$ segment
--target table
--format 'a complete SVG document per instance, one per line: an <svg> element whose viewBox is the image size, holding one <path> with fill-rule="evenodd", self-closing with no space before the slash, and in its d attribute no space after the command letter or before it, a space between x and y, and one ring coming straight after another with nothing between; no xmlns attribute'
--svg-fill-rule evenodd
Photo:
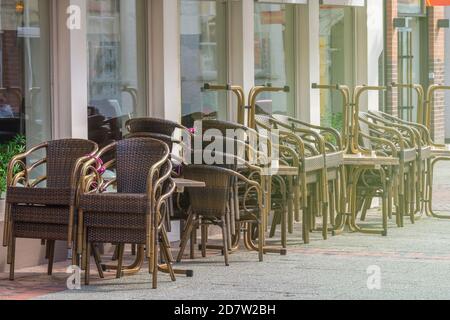
<svg viewBox="0 0 450 320"><path fill-rule="evenodd" d="M400 163L399 158L389 157L381 157L374 155L344 155L344 164L349 169L348 194L349 196L348 203L349 208L348 212L341 212L338 216L340 223L334 228L333 235L339 234L344 231L346 226L352 231L370 234L380 234L387 237L387 212L388 208L387 203L388 191L392 186L392 179L386 179L386 171L392 170L390 174L394 175ZM384 191L383 202L383 229L366 229L359 226L356 221L357 211L357 184L362 174L368 170L376 170L380 171L382 183L386 183L383 187Z"/></svg>

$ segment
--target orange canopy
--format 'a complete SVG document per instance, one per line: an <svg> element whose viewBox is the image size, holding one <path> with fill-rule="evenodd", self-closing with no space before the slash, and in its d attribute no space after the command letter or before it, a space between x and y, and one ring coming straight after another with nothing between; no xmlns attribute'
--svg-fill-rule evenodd
<svg viewBox="0 0 450 320"><path fill-rule="evenodd" d="M450 0L427 0L427 5L430 6L450 6Z"/></svg>

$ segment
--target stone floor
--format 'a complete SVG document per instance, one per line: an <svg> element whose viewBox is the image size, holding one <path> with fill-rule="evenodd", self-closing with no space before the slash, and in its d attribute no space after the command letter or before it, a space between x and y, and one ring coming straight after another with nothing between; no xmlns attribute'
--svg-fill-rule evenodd
<svg viewBox="0 0 450 320"><path fill-rule="evenodd" d="M450 268L450 220L440 220L424 217L413 225L406 219L404 228L397 228L391 221L388 237L347 233L322 241L319 234L314 234L310 245L302 245L299 231L289 237L289 251L287 256L265 255L265 262L259 263L256 253L241 251L230 256L230 267L224 267L223 257L212 251L208 253L208 257L184 262L176 267L194 269L194 278L178 277L174 284L166 275L159 274L159 289L151 290L151 277L144 271L137 275L116 280L113 274L107 274L105 280L99 280L94 272L91 286L72 291L66 289L66 264L58 264L54 276L45 276L45 266L17 271L17 279L14 283L7 280L7 275L0 275L0 299L80 299L84 300L105 299L198 299L202 300L219 299L268 299L272 300L285 299L450 299L450 278L447 273ZM450 210L450 171L440 168L436 180L436 207ZM379 222L379 214L376 210L371 213L367 223L371 224Z"/></svg>

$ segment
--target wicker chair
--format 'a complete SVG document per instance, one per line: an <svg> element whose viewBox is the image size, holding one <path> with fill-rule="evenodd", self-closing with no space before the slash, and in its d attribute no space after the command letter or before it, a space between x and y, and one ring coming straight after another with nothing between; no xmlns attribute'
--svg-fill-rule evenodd
<svg viewBox="0 0 450 320"><path fill-rule="evenodd" d="M328 189L328 202L330 205L327 209L330 211L322 214L329 214L329 219L332 226L335 226L335 216L337 212L344 212L346 203L346 175L344 165L344 147L341 136L337 130L330 128L309 124L288 116L278 115L272 116L277 120L276 124L280 127L290 131L297 135L305 141L309 141L317 146L316 148L325 156L325 166L327 171ZM324 238L328 237L326 232L328 227L324 225L322 229ZM329 221L324 217L324 223Z"/></svg>
<svg viewBox="0 0 450 320"><path fill-rule="evenodd" d="M77 204L77 187L81 166L94 154L98 151L97 145L93 142L85 140L69 139L48 142L31 149L27 152L13 158L9 165L7 182L8 186L6 201L6 220L4 234L4 245L8 247L8 262L10 266L10 279L14 280L14 268L16 245L16 238L40 239L46 242L47 257L49 261L47 274L52 275L55 241L67 241L70 248L74 240L73 236L76 225L74 215ZM39 159L40 152L45 150L45 157ZM33 160L32 164L26 165Z"/></svg>
<svg viewBox="0 0 450 320"><path fill-rule="evenodd" d="M324 225L329 224L325 220L328 218L322 213L327 211L328 199L327 171L325 165L325 159L323 150L318 150L315 144L304 140L297 135L276 124L279 122L270 116L258 115L256 117L257 128L263 135L269 133L273 135L273 129L277 130L279 143L288 149L280 152L281 161L284 161L291 166L299 168L299 177L295 180L296 192L294 205L296 222L300 220L300 208L303 215L302 219L303 235L303 240L307 245L310 241L309 234L314 228L312 216L322 215L324 219ZM323 237L327 238L327 228L324 228ZM292 230L292 217L289 224Z"/></svg>
<svg viewBox="0 0 450 320"><path fill-rule="evenodd" d="M236 171L248 178L256 181L260 184L263 191L265 212L264 217L267 219L269 214L273 209L275 213L274 223L281 223L283 226L287 225L287 210L293 206L293 189L291 181L286 181L285 177L278 175L267 175L265 169L270 169L268 155L261 150L256 145L258 137L258 133L254 130L239 124L224 121L212 120L203 120L201 129L202 133L207 135L209 130L215 130L215 133L220 133L222 138L215 136L214 141L216 146L219 140L223 140L223 147L225 151L225 158L223 163L229 163L225 167ZM240 190L245 193L245 189L239 187L239 180L234 178L230 192L230 210L229 225L232 248L235 251L239 246L241 234L242 225L239 221L240 217L239 201L245 196ZM265 250L275 253L285 254L287 245L287 235L286 228L283 227L281 231L281 239L282 249ZM255 250L254 246L247 241L243 241L248 250ZM271 237L273 237L275 232L274 224L272 224ZM244 231L244 240L248 232ZM217 248L217 246L208 246L208 248ZM226 149L233 145L233 150ZM232 130L233 136L228 135ZM204 249L201 254L205 255ZM258 201L254 199L255 204Z"/></svg>
<svg viewBox="0 0 450 320"><path fill-rule="evenodd" d="M373 116L383 121L383 124L399 128L403 132L409 132L409 135L413 134L414 136L415 146L417 155L416 170L416 183L412 184L410 188L410 215L412 222L416 219L421 217L412 214L423 214L425 207L425 194L428 187L427 170L431 167L432 149L433 144L431 141L431 137L430 133L426 127L422 125L402 120L398 118L379 111L370 111L369 113ZM415 202L411 201L415 198Z"/></svg>
<svg viewBox="0 0 450 320"><path fill-rule="evenodd" d="M171 178L172 165L169 156L170 152L167 144L157 140L148 138L135 138L121 141L106 147L97 154L97 159L112 153L114 159L105 164L103 170L115 170L116 175L113 179L107 180L96 171L95 161L89 162L83 167L79 217L80 221L78 228L79 236L83 241L78 247L83 249L77 252L86 258L84 265L86 269L86 284L89 284L89 270L90 244L97 243L113 243L118 245L119 250L117 272L117 277L121 277L123 270L123 249L125 244L138 244L140 248L147 247L147 256L150 260L149 270L153 277L153 288L157 288L157 273L160 268L157 261L158 241L161 241L161 252L173 281L175 281L175 275L171 265L169 246L165 232L164 222L168 210L167 201L175 190L175 186ZM105 192L112 186L116 187L117 193Z"/></svg>
<svg viewBox="0 0 450 320"><path fill-rule="evenodd" d="M398 188L398 200L396 213L397 219L397 223L400 227L404 226L403 218L405 214L409 215L412 223L415 223L415 209L413 200L415 195L414 189L417 183L417 145L414 131L410 128L405 126L391 123L387 123L379 118L364 112L360 112L359 117L361 127L368 126L366 130L373 137L387 138L395 144L397 150L396 154L399 158L400 162L398 178L397 184ZM387 149L384 154L390 155Z"/></svg>
<svg viewBox="0 0 450 320"><path fill-rule="evenodd" d="M251 241L252 235L250 230L253 230L252 225L256 224L258 232L258 246L259 260L263 261L264 229L260 217L263 213L262 192L260 184L255 181L249 179L237 172L229 169L213 166L194 165L186 168L184 172L184 177L191 180L204 181L206 184L206 188L188 188L191 203L190 214L184 234L181 243L180 250L177 261L181 261L188 240L195 225L206 226L213 224L220 226L222 230L223 244L223 252L226 266L229 265L228 258L228 254L230 250L229 231L229 220L226 213L230 211L230 193L236 178L243 183L240 186L245 194L239 206L241 208L239 216L237 220L238 223L247 225L248 235L244 241ZM252 193L257 194L251 198ZM256 197L256 203L253 201ZM246 202L250 199L250 203Z"/></svg>

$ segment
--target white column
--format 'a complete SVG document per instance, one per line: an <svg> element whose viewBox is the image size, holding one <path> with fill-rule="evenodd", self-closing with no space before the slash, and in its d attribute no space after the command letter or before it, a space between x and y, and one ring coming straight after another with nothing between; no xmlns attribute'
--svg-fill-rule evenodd
<svg viewBox="0 0 450 320"><path fill-rule="evenodd" d="M88 72L87 68L86 13L86 0L53 0L52 29L52 64L54 69L52 89L53 103L53 138L87 138L87 107L88 103L87 98L88 94L87 87ZM70 30L67 26L67 21L69 17L67 10L71 5L76 6L81 9L80 14L76 19L81 19L81 28Z"/></svg>
<svg viewBox="0 0 450 320"><path fill-rule="evenodd" d="M150 49L149 64L149 116L158 117L178 122L181 122L181 93L180 48L179 15L178 0L151 0L151 5L149 5L149 14L150 18L149 29L150 40L149 45Z"/></svg>
<svg viewBox="0 0 450 320"><path fill-rule="evenodd" d="M255 72L254 71L255 62L254 51L254 1L242 0L237 1L230 1L228 38L229 44L229 50L230 82L233 84L243 86L245 92L247 95L254 85ZM236 99L233 95L233 101L229 116L232 121L237 121L237 108Z"/></svg>
<svg viewBox="0 0 450 320"><path fill-rule="evenodd" d="M304 121L314 124L320 124L320 91L311 89L312 83L319 83L320 79L320 55L319 30L320 26L319 17L319 1L309 1L308 5L303 5L299 6L298 16L296 28L298 32L297 46L296 50L297 54L297 117Z"/></svg>

